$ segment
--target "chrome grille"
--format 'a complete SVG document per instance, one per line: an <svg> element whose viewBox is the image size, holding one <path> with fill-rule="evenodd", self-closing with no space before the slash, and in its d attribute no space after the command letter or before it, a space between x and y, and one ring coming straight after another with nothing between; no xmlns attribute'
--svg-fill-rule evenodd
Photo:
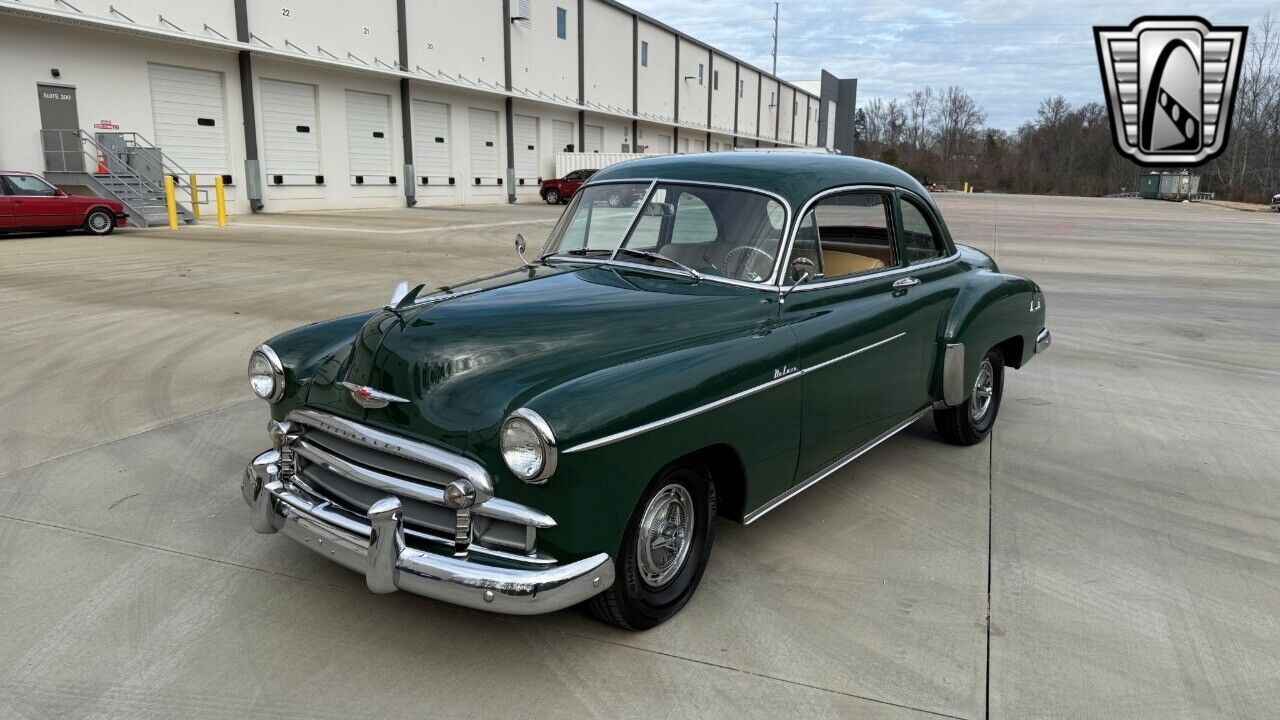
<svg viewBox="0 0 1280 720"><path fill-rule="evenodd" d="M514 553L520 561L541 560L535 549L537 528L553 527L555 523L549 516L527 507L493 497L461 512L443 504L443 487L457 479L475 480L482 471L473 461L421 443L401 439L374 428L306 408L291 412L289 419L303 426L302 436L281 452L295 465L294 477L307 491L349 511L362 515L377 501L391 494L401 500L407 533L434 543L448 543L459 554L477 546L503 554ZM487 474L479 479L491 488Z"/></svg>

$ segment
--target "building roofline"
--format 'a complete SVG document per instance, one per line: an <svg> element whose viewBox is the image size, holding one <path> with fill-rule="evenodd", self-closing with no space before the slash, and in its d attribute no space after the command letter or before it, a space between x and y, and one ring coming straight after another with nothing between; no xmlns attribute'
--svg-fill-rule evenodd
<svg viewBox="0 0 1280 720"><path fill-rule="evenodd" d="M716 53L728 58L736 63L780 84L790 87L797 92L819 99L821 96L815 95L772 73L764 70L733 55L683 32L665 23L635 9L618 0L598 0L603 3L625 12L691 43L711 52Z"/></svg>

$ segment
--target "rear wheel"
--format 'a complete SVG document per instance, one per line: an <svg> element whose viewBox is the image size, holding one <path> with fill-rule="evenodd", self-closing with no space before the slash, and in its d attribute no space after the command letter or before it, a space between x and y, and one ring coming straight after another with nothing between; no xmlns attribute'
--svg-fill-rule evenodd
<svg viewBox="0 0 1280 720"><path fill-rule="evenodd" d="M989 435L998 414L1002 396L1004 371L1003 357L997 349L991 349L980 363L977 376L968 399L959 406L935 410L934 417L936 428L943 439L950 443L960 445L972 445L982 441Z"/></svg>
<svg viewBox="0 0 1280 720"><path fill-rule="evenodd" d="M644 630L655 626L675 615L693 595L703 574L714 539L716 498L714 486L703 467L680 462L664 470L651 484L634 511L616 561L617 574L613 586L590 601L591 612L606 622L628 630Z"/></svg>
<svg viewBox="0 0 1280 720"><path fill-rule="evenodd" d="M91 212L86 218L83 226L86 232L94 235L103 236L108 235L115 229L116 225L115 217L109 212L105 210L98 209Z"/></svg>
<svg viewBox="0 0 1280 720"><path fill-rule="evenodd" d="M555 205L561 203L561 197L559 192L554 189L548 189L544 194L544 200L549 204Z"/></svg>

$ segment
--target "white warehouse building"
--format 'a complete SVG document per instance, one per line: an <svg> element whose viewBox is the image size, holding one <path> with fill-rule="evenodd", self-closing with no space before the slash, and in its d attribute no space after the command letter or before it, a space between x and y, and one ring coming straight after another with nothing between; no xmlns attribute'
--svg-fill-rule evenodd
<svg viewBox="0 0 1280 720"><path fill-rule="evenodd" d="M0 0L0 103L0 168L44 172L55 184L82 186L125 199L171 174L182 184L192 174L204 189L223 178L230 212L271 211L537 201L540 179L554 177L557 152L654 153L719 151L742 147L842 147L849 138L856 81L825 76L815 95L613 0L281 0L277 3L243 0Z"/></svg>

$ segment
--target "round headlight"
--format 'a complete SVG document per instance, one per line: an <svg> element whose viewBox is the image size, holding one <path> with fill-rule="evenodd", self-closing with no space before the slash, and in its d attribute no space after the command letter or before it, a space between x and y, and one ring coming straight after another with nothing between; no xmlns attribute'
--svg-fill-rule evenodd
<svg viewBox="0 0 1280 720"><path fill-rule="evenodd" d="M500 434L500 443L503 460L514 474L526 483L537 484L545 483L555 471L557 456L554 437L548 424L535 412L522 408L513 412L503 423Z"/></svg>
<svg viewBox="0 0 1280 720"><path fill-rule="evenodd" d="M252 390L257 396L270 402L277 402L284 393L284 375L282 365L278 357L270 347L263 345L252 353L248 365L247 373Z"/></svg>

